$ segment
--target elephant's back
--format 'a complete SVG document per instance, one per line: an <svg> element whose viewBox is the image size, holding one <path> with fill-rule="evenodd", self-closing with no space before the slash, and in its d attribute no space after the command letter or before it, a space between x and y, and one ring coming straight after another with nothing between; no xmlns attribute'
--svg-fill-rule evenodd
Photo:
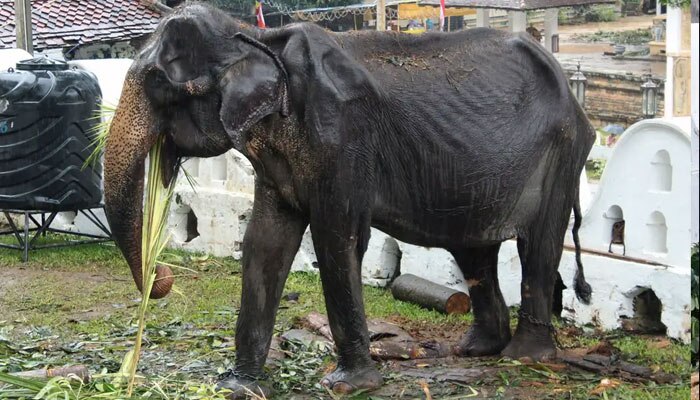
<svg viewBox="0 0 700 400"><path fill-rule="evenodd" d="M375 224L386 231L420 243L421 231L436 235L443 232L446 240L458 230L461 237L485 241L507 238L530 217L533 210L522 208L518 201L525 193L540 194L543 180L536 172L545 163L565 121L573 118L566 81L553 60L539 53L528 39L488 29L479 29L456 34L426 34L415 38L411 35L378 33L353 37L353 44L343 46L370 72L383 96L384 121L389 120L390 131L381 133L378 160L378 191L375 203ZM370 38L383 38L377 43L371 43Z"/></svg>
<svg viewBox="0 0 700 400"><path fill-rule="evenodd" d="M553 116L558 118L573 111L568 103L568 83L555 59L539 49L539 45L525 37L491 29L480 28L453 33L430 33L415 35L392 32L378 32L338 35L337 39L346 52L369 72L390 108L407 119L419 115L426 125L436 127L438 131L458 127L471 127L474 131L498 135L523 126L523 118L539 118L538 125L554 126L562 122L549 119Z"/></svg>

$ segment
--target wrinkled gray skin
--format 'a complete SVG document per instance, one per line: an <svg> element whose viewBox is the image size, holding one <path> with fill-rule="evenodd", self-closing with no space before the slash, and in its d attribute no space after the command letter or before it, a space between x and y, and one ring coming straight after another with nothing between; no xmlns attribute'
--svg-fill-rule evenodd
<svg viewBox="0 0 700 400"><path fill-rule="evenodd" d="M180 158L216 156L234 147L250 160L256 172L254 210L243 245L243 290L236 332L236 369L219 383L241 395L243 384L255 389L266 358L282 289L306 227L310 227L318 260L330 325L338 350L338 367L321 382L338 393L377 388L383 381L371 362L362 298L361 263L373 226L407 243L448 249L454 256L470 286L475 321L456 349L464 356L497 354L538 359L554 356L556 349L546 323L551 320L552 294L569 216L576 204L578 179L596 134L568 89L567 80L555 60L530 38L484 29L416 36L387 32L334 34L307 23L263 31L247 26L206 5L188 4L166 17L130 70L108 140L105 161L106 210L113 232L138 284L140 280L140 241L144 159L159 132L167 135L162 168L171 177ZM500 242L516 237L523 271L521 290L523 316L511 336L508 311L499 288L496 269ZM577 289L587 299L585 280L579 279Z"/></svg>

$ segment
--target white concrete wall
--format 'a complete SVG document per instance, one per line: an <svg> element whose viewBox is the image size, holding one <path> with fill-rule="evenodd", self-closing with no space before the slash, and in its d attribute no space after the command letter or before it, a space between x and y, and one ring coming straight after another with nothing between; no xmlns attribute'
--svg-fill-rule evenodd
<svg viewBox="0 0 700 400"><path fill-rule="evenodd" d="M102 93L103 104L113 107L117 106L126 74L133 61L132 59L126 58L120 59L102 59L69 61L69 66L74 67L92 72L97 77Z"/></svg>
<svg viewBox="0 0 700 400"><path fill-rule="evenodd" d="M689 269L690 253L690 172L691 167L689 118L642 120L626 130L615 146L601 178L600 189L584 219L580 232L582 247L607 252L610 244L612 224L619 219L626 220L625 235L626 255L642 259ZM613 252L623 254L622 246L613 245Z"/></svg>
<svg viewBox="0 0 700 400"><path fill-rule="evenodd" d="M6 72L10 68L16 68L16 63L20 61L30 59L34 57L31 54L22 49L0 49L0 72Z"/></svg>

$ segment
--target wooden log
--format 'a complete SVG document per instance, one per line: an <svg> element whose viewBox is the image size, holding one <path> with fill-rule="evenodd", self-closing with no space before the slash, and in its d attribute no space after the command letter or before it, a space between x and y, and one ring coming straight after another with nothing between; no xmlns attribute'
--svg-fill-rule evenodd
<svg viewBox="0 0 700 400"><path fill-rule="evenodd" d="M398 360L443 358L452 355L452 348L448 344L438 343L423 343L411 342L389 341L370 342L370 354L372 358L379 360Z"/></svg>
<svg viewBox="0 0 700 400"><path fill-rule="evenodd" d="M315 312L311 312L302 319L302 325L306 328L323 336L332 342L333 338L327 318L323 315L319 313Z"/></svg>
<svg viewBox="0 0 700 400"><path fill-rule="evenodd" d="M19 372L11 374L20 377L34 379L50 379L56 377L67 377L74 376L81 380L83 383L87 383L92 379L86 366L82 365L76 365L74 366L63 367L44 369L39 369Z"/></svg>
<svg viewBox="0 0 700 400"><path fill-rule="evenodd" d="M602 373L607 371L607 368L598 364L588 361L582 359L577 357L563 356L559 358L566 363L571 365L591 372Z"/></svg>
<svg viewBox="0 0 700 400"><path fill-rule="evenodd" d="M403 274L395 279L391 287L392 294L396 299L409 302L447 314L467 314L470 310L471 304L469 296L465 293L437 284L411 274Z"/></svg>

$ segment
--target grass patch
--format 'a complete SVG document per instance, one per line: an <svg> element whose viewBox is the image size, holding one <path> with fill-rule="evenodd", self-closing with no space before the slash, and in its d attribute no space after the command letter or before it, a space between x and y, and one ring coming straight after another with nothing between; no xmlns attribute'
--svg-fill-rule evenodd
<svg viewBox="0 0 700 400"><path fill-rule="evenodd" d="M77 247L40 250L32 253L30 263L20 263L20 252L1 250L0 256L0 373L79 363L87 365L94 374L95 382L83 388L83 393L104 398L125 398L124 389L110 386L125 354L133 345L139 294L119 251L110 243ZM142 377L137 383L134 398L169 399L214 399L213 388L217 376L235 363L234 331L241 287L240 264L231 258L220 258L168 249L164 255L166 261L188 268L176 281L179 292L151 303L145 328L144 350L138 373ZM590 330L584 333L560 334L559 338L565 348L594 346L602 337L608 337L620 350L623 359L680 376L684 384L657 385L624 383L605 392L608 399L687 399L689 394L687 382L691 371L689 346L660 338ZM603 377L584 373L547 375L521 367L502 366L496 358L467 360L476 368L506 368L502 376L498 373L474 384L473 389L486 398L588 399L604 397L590 394ZM269 365L266 369L274 381L278 399L297 398L329 398L328 394L316 384L336 360L328 351L296 344L285 350L290 357ZM464 332L472 320L471 316L447 316L396 300L385 289L364 287L366 312L369 318L384 318L399 323L411 332L422 332L426 339ZM282 301L275 330L279 333L292 327L297 319L312 311L326 312L319 275L311 273L291 273L283 291L300 293L298 302ZM380 365L388 387L398 388L420 398L420 388L414 380L399 377L389 362ZM430 384L434 399L472 392L467 388L444 384ZM384 391L373 395L375 399L394 398ZM47 241L61 239L49 234ZM557 322L560 332L568 328ZM0 384L0 394L9 388ZM514 324L516 308L511 315Z"/></svg>
<svg viewBox="0 0 700 400"><path fill-rule="evenodd" d="M591 160L587 160L585 165L585 169L587 177L589 181L599 181L601 178L606 165L606 161L602 159L593 159Z"/></svg>
<svg viewBox="0 0 700 400"><path fill-rule="evenodd" d="M659 369L664 372L678 375L689 374L690 354L688 346L672 340L659 340L658 337L647 337L636 335L624 335L619 338L612 341L615 346L619 348L624 358L634 363L651 367L653 369Z"/></svg>

